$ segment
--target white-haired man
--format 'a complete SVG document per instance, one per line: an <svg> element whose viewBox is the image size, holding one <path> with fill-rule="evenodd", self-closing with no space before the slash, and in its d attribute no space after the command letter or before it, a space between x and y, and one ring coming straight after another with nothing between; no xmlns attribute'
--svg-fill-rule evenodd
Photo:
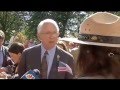
<svg viewBox="0 0 120 90"><path fill-rule="evenodd" d="M58 47L57 48L57 43L59 36L59 28L57 24L54 20L50 19L46 19L42 21L41 21L38 26L37 29L37 35L38 39L42 42L40 43L42 44L36 45L33 47L29 48L24 51L22 56L21 61L18 68L18 73L20 77L26 72L31 69L39 69L41 74L41 79L43 75L42 74L44 68L45 70L45 66L43 69L41 69L43 65L42 63L43 59L42 59L44 56L45 51L47 51L46 60L47 58L47 74L46 78L44 76L44 79L71 79L74 77L74 63L73 56L67 52L63 50ZM71 69L70 70L72 70L72 73L69 73L69 70L65 68L66 67L59 66L59 61L62 62L64 62L67 67L68 65ZM61 68L58 68L59 67Z"/></svg>

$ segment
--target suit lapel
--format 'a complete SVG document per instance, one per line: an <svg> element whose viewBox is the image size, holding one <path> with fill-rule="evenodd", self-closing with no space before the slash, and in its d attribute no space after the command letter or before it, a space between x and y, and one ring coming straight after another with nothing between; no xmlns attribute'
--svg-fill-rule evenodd
<svg viewBox="0 0 120 90"><path fill-rule="evenodd" d="M40 70L41 56L41 45L37 45L39 46L35 47L35 49L36 50L32 51L31 57L30 55L28 66L27 64L28 70L31 69L36 69L36 68Z"/></svg>
<svg viewBox="0 0 120 90"><path fill-rule="evenodd" d="M57 47L56 49L53 61L50 71L48 78L51 79L55 79L53 78L57 77L58 73L57 72L57 66L58 68L57 56L59 52Z"/></svg>
<svg viewBox="0 0 120 90"><path fill-rule="evenodd" d="M65 75L65 73L60 73L58 72L58 68L59 62L58 62L60 59L61 62L63 58L61 58L62 57L62 53L59 47L56 47L56 49L53 61L51 69L49 74L48 79L64 79ZM59 58L57 58L58 54L60 57L59 59L58 61L57 59Z"/></svg>
<svg viewBox="0 0 120 90"><path fill-rule="evenodd" d="M36 55L36 57L33 58L35 58L36 58L36 62L35 66L37 67L35 68L39 68L40 71L41 61L41 46L42 45L38 46L37 50L36 50L35 54L36 52L35 56ZM38 57L39 55L39 58L37 58Z"/></svg>

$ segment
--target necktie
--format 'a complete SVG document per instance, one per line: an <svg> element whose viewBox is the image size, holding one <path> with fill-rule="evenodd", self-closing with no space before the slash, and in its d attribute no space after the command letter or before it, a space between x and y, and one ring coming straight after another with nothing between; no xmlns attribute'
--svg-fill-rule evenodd
<svg viewBox="0 0 120 90"><path fill-rule="evenodd" d="M46 50L42 59L41 66L41 78L43 79L47 79L47 73L48 67L47 63L46 56L48 53Z"/></svg>

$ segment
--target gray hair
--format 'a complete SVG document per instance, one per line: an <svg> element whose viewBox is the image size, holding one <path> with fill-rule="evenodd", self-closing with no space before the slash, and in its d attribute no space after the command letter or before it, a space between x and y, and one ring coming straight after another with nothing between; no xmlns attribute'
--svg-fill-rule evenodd
<svg viewBox="0 0 120 90"><path fill-rule="evenodd" d="M37 33L40 33L41 31L42 26L46 23L51 23L56 27L57 31L58 32L59 32L59 28L57 22L52 19L46 19L42 21L38 24L37 31Z"/></svg>

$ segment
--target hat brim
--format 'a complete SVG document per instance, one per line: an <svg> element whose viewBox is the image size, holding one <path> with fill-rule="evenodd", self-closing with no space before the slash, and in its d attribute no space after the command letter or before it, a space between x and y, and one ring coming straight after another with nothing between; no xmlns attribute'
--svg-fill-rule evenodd
<svg viewBox="0 0 120 90"><path fill-rule="evenodd" d="M120 47L120 44L116 44L106 43L92 42L85 41L79 40L76 38L61 38L58 40L69 41L67 42L72 42L80 44L91 45L101 46L112 47Z"/></svg>
<svg viewBox="0 0 120 90"><path fill-rule="evenodd" d="M59 40L71 42L76 43L80 43L80 41L76 38L60 38Z"/></svg>
<svg viewBox="0 0 120 90"><path fill-rule="evenodd" d="M91 45L101 46L112 47L120 47L120 44L116 44L104 43L92 42L82 41L80 39L78 43L82 44Z"/></svg>

